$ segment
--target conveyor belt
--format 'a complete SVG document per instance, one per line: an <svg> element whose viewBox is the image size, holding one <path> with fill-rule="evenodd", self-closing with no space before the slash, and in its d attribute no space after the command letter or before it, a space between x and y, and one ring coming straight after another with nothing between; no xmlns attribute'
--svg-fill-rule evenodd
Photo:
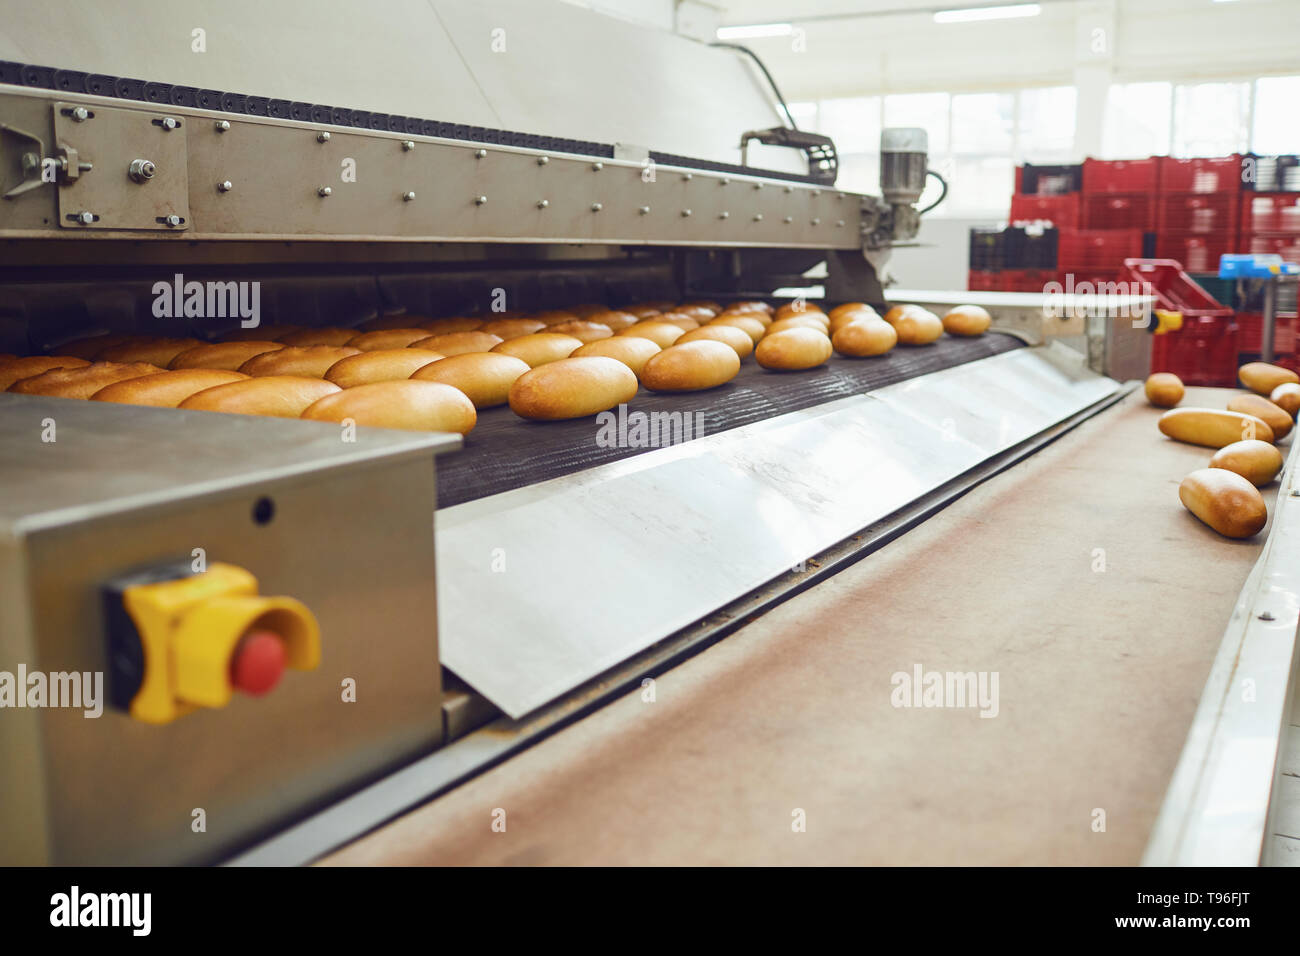
<svg viewBox="0 0 1300 956"><path fill-rule="evenodd" d="M801 373L778 373L764 370L748 358L736 380L710 391L672 395L641 391L629 406L629 411L703 413L703 434L713 434L809 407L1022 347L1022 341L1007 334L990 334L974 339L943 338L933 345L919 348L900 347L881 357L857 360L834 356L824 367ZM580 471L652 450L648 448L608 447L597 444L597 425L594 417L561 422L530 422L519 418L507 406L481 412L477 426L467 437L462 451L442 457L438 469L438 506L447 507Z"/></svg>

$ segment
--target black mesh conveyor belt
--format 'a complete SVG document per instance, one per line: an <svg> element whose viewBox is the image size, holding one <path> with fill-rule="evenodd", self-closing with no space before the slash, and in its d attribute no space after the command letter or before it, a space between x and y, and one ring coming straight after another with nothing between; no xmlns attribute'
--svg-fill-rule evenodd
<svg viewBox="0 0 1300 956"><path fill-rule="evenodd" d="M835 355L826 365L810 371L781 373L764 370L749 357L735 380L719 388L701 392L665 394L641 390L628 408L640 412L671 411L704 412L704 434L713 434L1015 349L1024 343L1009 335L993 333L969 340L946 336L930 347L897 347L885 356L850 360ZM477 427L466 437L463 449L440 457L437 468L438 506L446 507L562 476L652 450L648 448L602 447L596 443L597 426L595 417L557 422L529 422L503 407L480 411Z"/></svg>

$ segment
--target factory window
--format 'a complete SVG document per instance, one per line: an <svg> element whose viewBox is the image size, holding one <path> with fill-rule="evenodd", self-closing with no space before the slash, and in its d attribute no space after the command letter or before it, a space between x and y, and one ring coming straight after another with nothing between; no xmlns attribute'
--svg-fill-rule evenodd
<svg viewBox="0 0 1300 956"><path fill-rule="evenodd" d="M949 179L950 195L935 212L951 216L976 216L984 214L1003 204L993 197L1005 197L1013 187L1016 116L1016 96L1012 93L977 93L953 95L951 99L950 148L948 156L931 163Z"/></svg>
<svg viewBox="0 0 1300 956"><path fill-rule="evenodd" d="M1300 150L1300 130L1297 126L1298 103L1300 103L1300 76L1284 76L1280 77L1262 77L1256 81L1251 149L1262 155L1293 154Z"/></svg>
<svg viewBox="0 0 1300 956"><path fill-rule="evenodd" d="M1179 157L1201 157L1226 155L1245 149L1248 145L1250 89L1250 82L1222 82L1179 86L1174 90L1172 155Z"/></svg>
<svg viewBox="0 0 1300 956"><path fill-rule="evenodd" d="M1103 129L1101 158L1112 159L1144 158L1155 155L1167 155L1170 149L1173 87L1170 83L1152 82L1112 85L1108 91Z"/></svg>
<svg viewBox="0 0 1300 956"><path fill-rule="evenodd" d="M1023 89L1019 94L1016 153L1015 157L1019 162L1028 161L1043 164L1076 162L1075 139L1077 116L1077 89L1071 86Z"/></svg>

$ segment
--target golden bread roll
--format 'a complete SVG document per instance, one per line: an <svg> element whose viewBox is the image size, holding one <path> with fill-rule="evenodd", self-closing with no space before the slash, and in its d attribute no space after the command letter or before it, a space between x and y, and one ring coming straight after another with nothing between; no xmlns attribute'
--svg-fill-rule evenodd
<svg viewBox="0 0 1300 956"><path fill-rule="evenodd" d="M78 357L63 355L53 355L51 356L38 356L20 357L0 360L0 391L6 390L16 382L26 378L32 377L53 369L83 367L91 364L86 360Z"/></svg>
<svg viewBox="0 0 1300 956"><path fill-rule="evenodd" d="M827 313L829 318L832 322L836 319L845 314L865 311L875 315L875 310L870 304L862 302L846 302L834 307Z"/></svg>
<svg viewBox="0 0 1300 956"><path fill-rule="evenodd" d="M246 375L235 371L211 368L193 368L188 369L164 371L119 381L99 389L90 398L95 401L146 406L175 408L183 401L197 392L223 384L248 379Z"/></svg>
<svg viewBox="0 0 1300 956"><path fill-rule="evenodd" d="M1267 423L1273 433L1273 441L1281 441L1291 430L1294 423L1293 417L1268 399L1260 395L1244 393L1233 396L1226 405L1228 410L1255 416Z"/></svg>
<svg viewBox="0 0 1300 956"><path fill-rule="evenodd" d="M800 315L815 314L825 314L820 306L805 300L788 302L778 306L772 314L774 319L778 319Z"/></svg>
<svg viewBox="0 0 1300 956"><path fill-rule="evenodd" d="M659 305L646 303L635 303L621 307L620 311L635 316L639 321L656 316L666 309L671 309L673 304L669 303Z"/></svg>
<svg viewBox="0 0 1300 956"><path fill-rule="evenodd" d="M722 313L717 319L711 320L705 324L715 324L722 319L743 318L757 322L764 327L770 327L774 320L772 314L760 311L732 311Z"/></svg>
<svg viewBox="0 0 1300 956"><path fill-rule="evenodd" d="M431 350L412 348L397 348L362 352L342 358L326 371L324 378L345 389L365 384L410 378L416 371L443 358L442 354Z"/></svg>
<svg viewBox="0 0 1300 956"><path fill-rule="evenodd" d="M936 341L945 333L942 321L933 313L923 309L916 309L905 313L893 323L900 345L926 345Z"/></svg>
<svg viewBox="0 0 1300 956"><path fill-rule="evenodd" d="M1258 533L1267 523L1267 509L1262 495L1250 481L1235 472L1219 468L1208 468L1195 471L1188 475L1179 486L1179 497L1187 509L1200 520L1219 533L1229 538L1246 538Z"/></svg>
<svg viewBox="0 0 1300 956"><path fill-rule="evenodd" d="M1283 455L1275 445L1259 440L1246 440L1228 444L1214 453L1208 467L1225 469L1237 473L1258 487L1268 484L1274 479L1283 467Z"/></svg>
<svg viewBox="0 0 1300 956"><path fill-rule="evenodd" d="M490 351L503 341L499 336L479 331L457 332L436 334L412 343L411 347L434 350L446 356Z"/></svg>
<svg viewBox="0 0 1300 956"><path fill-rule="evenodd" d="M1247 388L1261 395L1267 396L1281 384L1300 383L1300 377L1293 370L1262 362L1254 362L1242 366L1239 370L1239 379Z"/></svg>
<svg viewBox="0 0 1300 956"><path fill-rule="evenodd" d="M838 315L831 317L827 330L832 335L845 325L852 322L870 319L883 321L880 315L870 306L851 310L841 311Z"/></svg>
<svg viewBox="0 0 1300 956"><path fill-rule="evenodd" d="M283 337L305 331L305 326L289 324L260 324L252 328L237 328L222 336L222 340L228 342L236 342L252 340L261 341L273 341L279 344L284 344Z"/></svg>
<svg viewBox="0 0 1300 956"><path fill-rule="evenodd" d="M677 311L670 311L655 317L655 322L666 322L676 325L686 331L690 331L700 327L701 321L699 316ZM713 316L707 316L705 321Z"/></svg>
<svg viewBox="0 0 1300 956"><path fill-rule="evenodd" d="M336 327L322 327L307 329L281 336L278 340L286 345L299 347L320 346L343 346L359 334L356 329Z"/></svg>
<svg viewBox="0 0 1300 956"><path fill-rule="evenodd" d="M654 342L662 348L666 348L676 342L686 331L676 324L652 320L640 322L617 333L619 335L646 338Z"/></svg>
<svg viewBox="0 0 1300 956"><path fill-rule="evenodd" d="M763 313L769 316L775 311L773 307L765 302L754 300L749 301L742 301L730 303L723 310L721 314L758 312Z"/></svg>
<svg viewBox="0 0 1300 956"><path fill-rule="evenodd" d="M623 363L639 378L648 359L662 350L660 346L650 339L634 336L618 336L589 343L574 352L572 357L605 357L612 358Z"/></svg>
<svg viewBox="0 0 1300 956"><path fill-rule="evenodd" d="M568 310L579 319L588 319L594 314L608 311L608 307L602 304L596 303L584 303L570 306Z"/></svg>
<svg viewBox="0 0 1300 956"><path fill-rule="evenodd" d="M1144 392L1149 403L1155 407L1171 408L1179 404L1185 395L1185 389L1180 379L1172 373L1164 372L1150 374L1144 385Z"/></svg>
<svg viewBox="0 0 1300 956"><path fill-rule="evenodd" d="M547 323L540 320L528 318L513 318L511 319L499 319L485 323L480 327L479 331L498 336L503 340L508 340L539 332L547 327ZM570 319L565 321L571 322L576 320Z"/></svg>
<svg viewBox="0 0 1300 956"><path fill-rule="evenodd" d="M430 381L455 387L464 393L475 407L480 409L498 406L507 403L510 389L514 382L531 368L526 362L512 356L493 352L467 353L448 357L424 367L410 377L415 380Z"/></svg>
<svg viewBox="0 0 1300 956"><path fill-rule="evenodd" d="M878 318L866 318L844 324L832 336L832 345L835 351L842 355L853 357L863 357L881 355L890 351L898 341L898 335L894 327Z"/></svg>
<svg viewBox="0 0 1300 956"><path fill-rule="evenodd" d="M944 330L951 335L966 336L976 336L985 333L991 325L991 317L987 310L975 305L960 305L947 312L941 320Z"/></svg>
<svg viewBox="0 0 1300 956"><path fill-rule="evenodd" d="M182 352L204 344L199 339L190 338L146 337L132 340L108 347L95 355L95 362L126 363L144 363L154 365L165 369L176 356Z"/></svg>
<svg viewBox="0 0 1300 956"><path fill-rule="evenodd" d="M823 364L832 355L831 339L819 330L797 327L764 336L755 349L755 356L758 363L765 368L776 370L804 370Z"/></svg>
<svg viewBox="0 0 1300 956"><path fill-rule="evenodd" d="M580 317L567 310L544 310L533 313L527 317L534 320L541 321L547 326L575 320Z"/></svg>
<svg viewBox="0 0 1300 956"><path fill-rule="evenodd" d="M664 310L663 316L675 315L696 320L697 325L707 321L717 316L722 308L716 303L699 303L693 302L680 304L669 310Z"/></svg>
<svg viewBox="0 0 1300 956"><path fill-rule="evenodd" d="M598 322L587 320L575 320L547 327L550 332L573 336L586 343L610 337L614 334L610 326Z"/></svg>
<svg viewBox="0 0 1300 956"><path fill-rule="evenodd" d="M763 337L768 326L751 315L725 315L710 321L707 326L727 326L739 328L746 332L755 344Z"/></svg>
<svg viewBox="0 0 1300 956"><path fill-rule="evenodd" d="M439 334L447 334L457 332L475 331L482 327L483 321L479 319L467 317L445 317L419 323L419 327L427 330L430 335Z"/></svg>
<svg viewBox="0 0 1300 956"><path fill-rule="evenodd" d="M1220 448L1242 440L1256 439L1272 442L1274 438L1272 431L1268 424L1255 416L1232 411L1191 407L1180 407L1168 411L1161 415L1158 426L1161 432L1172 439L1188 443L1214 448Z"/></svg>
<svg viewBox="0 0 1300 956"><path fill-rule="evenodd" d="M97 354L107 348L133 340L136 336L124 334L97 334L75 339L58 345L55 350L59 355L80 358L89 361Z"/></svg>
<svg viewBox="0 0 1300 956"><path fill-rule="evenodd" d="M723 342L699 340L683 344L675 344L654 355L646 362L640 377L641 383L650 390L670 392L702 390L717 387L733 379L740 371L740 359L735 349Z"/></svg>
<svg viewBox="0 0 1300 956"><path fill-rule="evenodd" d="M298 418L305 409L321 398L341 391L338 386L321 378L286 375L267 375L215 386L193 394L179 404L178 408L217 412L292 418Z"/></svg>
<svg viewBox="0 0 1300 956"><path fill-rule="evenodd" d="M734 326L718 325L707 325L686 333L676 341L675 346L695 341L708 340L721 342L733 348L741 359L751 354L754 347L753 341L745 331Z"/></svg>
<svg viewBox="0 0 1300 956"><path fill-rule="evenodd" d="M323 378L329 369L339 361L349 356L360 354L361 350L348 346L315 345L311 346L291 346L254 356L241 365L237 370L253 377L268 376L279 376Z"/></svg>
<svg viewBox="0 0 1300 956"><path fill-rule="evenodd" d="M172 369L184 369L207 368L235 371L245 362L257 355L279 350L285 347L282 343L271 341L246 340L240 341L200 345L177 354L168 365Z"/></svg>
<svg viewBox="0 0 1300 956"><path fill-rule="evenodd" d="M585 317L590 321L607 326L616 333L637 323L641 319L629 312L613 310L604 310Z"/></svg>
<svg viewBox="0 0 1300 956"><path fill-rule="evenodd" d="M588 417L630 401L638 391L638 380L626 363L600 355L562 359L530 370L514 382L509 394L509 406L521 417L537 420L556 420Z"/></svg>
<svg viewBox="0 0 1300 956"><path fill-rule="evenodd" d="M406 312L377 316L356 325L357 332L385 331L397 329L423 328L431 319L427 316Z"/></svg>
<svg viewBox="0 0 1300 956"><path fill-rule="evenodd" d="M361 426L407 430L467 433L475 426L477 418L474 406L464 393L449 385L424 380L396 380L359 385L322 397L305 409L300 417L306 420L342 423L348 419Z"/></svg>
<svg viewBox="0 0 1300 956"><path fill-rule="evenodd" d="M346 344L351 347L365 351L387 350L406 347L418 341L429 337L429 333L423 328L405 328L380 330L362 333L349 340Z"/></svg>
<svg viewBox="0 0 1300 956"><path fill-rule="evenodd" d="M492 352L516 357L527 363L531 367L536 367L568 357L585 343L576 337L557 333L545 332L529 334L502 342L492 348Z"/></svg>
<svg viewBox="0 0 1300 956"><path fill-rule="evenodd" d="M113 383L164 371L161 367L145 363L123 363L97 362L89 365L67 368L54 368L37 375L17 381L8 390L15 393L69 398L88 399L101 389Z"/></svg>
<svg viewBox="0 0 1300 956"><path fill-rule="evenodd" d="M765 334L773 334L791 328L810 328L823 333L828 333L828 324L823 318L805 314L806 315L794 315L774 320L766 329Z"/></svg>
<svg viewBox="0 0 1300 956"><path fill-rule="evenodd" d="M1269 400L1276 404L1294 418L1300 410L1300 384L1290 383L1282 383L1273 389L1269 396Z"/></svg>
<svg viewBox="0 0 1300 956"><path fill-rule="evenodd" d="M910 304L898 304L890 307L882 318L891 324L895 324L906 314L913 311L924 311L921 306Z"/></svg>

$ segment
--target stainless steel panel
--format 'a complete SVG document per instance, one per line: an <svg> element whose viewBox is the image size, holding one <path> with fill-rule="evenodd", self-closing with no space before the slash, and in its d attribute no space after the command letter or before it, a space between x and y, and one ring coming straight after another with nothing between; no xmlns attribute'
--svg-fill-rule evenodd
<svg viewBox="0 0 1300 956"><path fill-rule="evenodd" d="M262 593L297 596L316 614L322 629L322 664L311 672L290 671L272 693L258 699L239 695L223 709L201 709L164 726L146 725L107 707L99 719L86 719L79 710L12 711L0 719L6 813L0 816L0 861L96 864L203 862L224 856L248 840L440 743L443 735L433 575L434 452L458 446L459 438L363 429L348 443L334 425L2 394L0 401L0 478L6 493L0 501L0 669L13 672L19 663L44 671L105 671L105 649L100 587L112 578L144 566L191 557L194 548L256 574ZM264 496L274 502L274 517L264 524L253 519L253 504ZM356 681L356 703L343 701L343 680ZM40 440L47 418L57 426L55 443ZM191 829L196 808L206 813L206 832ZM8 810L15 789L21 814Z"/></svg>
<svg viewBox="0 0 1300 956"><path fill-rule="evenodd" d="M438 512L436 517L443 664L516 719L988 458L1112 393L1118 385L1083 369L1074 355L1061 360L1049 349L1014 351L874 391Z"/></svg>

